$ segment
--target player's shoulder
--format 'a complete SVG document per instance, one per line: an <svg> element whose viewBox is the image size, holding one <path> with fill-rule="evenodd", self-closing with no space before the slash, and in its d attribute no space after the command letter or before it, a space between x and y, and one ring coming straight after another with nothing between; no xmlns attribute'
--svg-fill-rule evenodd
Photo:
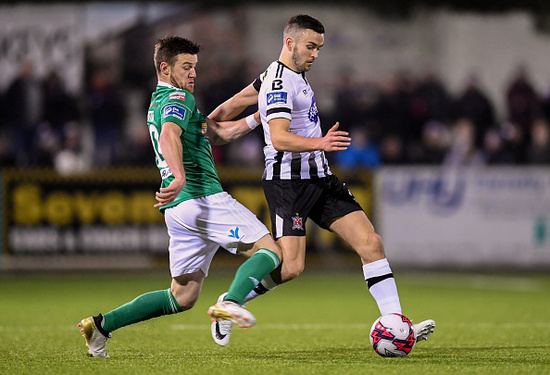
<svg viewBox="0 0 550 375"><path fill-rule="evenodd" d="M300 86L303 81L303 75L292 70L281 62L277 60L271 63L264 73L260 77L262 87L269 91L272 90L279 90L283 89L290 90L299 86Z"/></svg>

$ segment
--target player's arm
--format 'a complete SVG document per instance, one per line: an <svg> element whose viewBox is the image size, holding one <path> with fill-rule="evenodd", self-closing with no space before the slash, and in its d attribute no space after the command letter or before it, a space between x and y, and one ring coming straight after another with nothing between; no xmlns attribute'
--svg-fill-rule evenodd
<svg viewBox="0 0 550 375"><path fill-rule="evenodd" d="M290 120L283 118L274 118L268 122L270 131L271 139L273 146L277 151L298 152L306 152L320 150L328 152L333 151L339 151L346 150L351 142L348 132L338 130L339 124L338 122L330 129L324 137L310 138L297 135L290 132Z"/></svg>
<svg viewBox="0 0 550 375"><path fill-rule="evenodd" d="M165 122L162 126L161 133L159 139L160 148L162 151L162 155L174 177L174 178L168 187L162 188L157 192L155 197L158 202L154 207L160 207L170 203L175 200L184 187L186 182L185 172L183 164L183 147L180 138L182 131L181 127L173 122Z"/></svg>
<svg viewBox="0 0 550 375"><path fill-rule="evenodd" d="M232 120L241 113L249 106L257 104L258 100L258 92L255 88L253 82L242 90L216 108L208 117L219 122Z"/></svg>
<svg viewBox="0 0 550 375"><path fill-rule="evenodd" d="M238 139L251 131L261 123L259 112L258 112L236 121L225 121L219 122L210 118L206 118L208 135L210 143L214 145L222 145Z"/></svg>

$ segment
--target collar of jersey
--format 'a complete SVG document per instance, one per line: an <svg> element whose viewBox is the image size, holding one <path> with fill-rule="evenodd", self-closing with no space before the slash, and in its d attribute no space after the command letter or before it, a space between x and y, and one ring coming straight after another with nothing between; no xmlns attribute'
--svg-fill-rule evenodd
<svg viewBox="0 0 550 375"><path fill-rule="evenodd" d="M279 63L279 64L293 72L293 73L301 75L304 77L305 77L305 72L297 72L292 69L291 68L287 66L279 60L276 61Z"/></svg>
<svg viewBox="0 0 550 375"><path fill-rule="evenodd" d="M158 81L158 86L163 86L173 88L178 90L182 90L178 88L177 88L174 86L168 83L162 81Z"/></svg>

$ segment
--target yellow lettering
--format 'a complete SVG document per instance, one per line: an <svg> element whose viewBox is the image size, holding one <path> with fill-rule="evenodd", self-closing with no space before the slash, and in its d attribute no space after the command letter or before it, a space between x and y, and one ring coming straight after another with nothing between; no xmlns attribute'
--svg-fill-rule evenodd
<svg viewBox="0 0 550 375"><path fill-rule="evenodd" d="M58 226L62 226L71 224L73 219L73 210L71 204L71 197L68 193L61 191L55 191L47 197L44 203L44 212L46 220L50 223Z"/></svg>
<svg viewBox="0 0 550 375"><path fill-rule="evenodd" d="M28 225L38 224L41 220L42 216L41 203L41 191L38 185L30 184L26 184L24 185L20 185L15 188L13 192L13 216L15 224Z"/></svg>
<svg viewBox="0 0 550 375"><path fill-rule="evenodd" d="M79 191L74 194L73 201L75 213L77 219L84 224L91 224L95 221L97 209L96 203L97 199L95 194L91 195L87 195L82 192L83 191Z"/></svg>
<svg viewBox="0 0 550 375"><path fill-rule="evenodd" d="M108 191L104 196L100 198L99 205L99 212L101 220L105 223L114 225L123 224L125 223L126 211L127 209L125 196L121 192L113 191Z"/></svg>
<svg viewBox="0 0 550 375"><path fill-rule="evenodd" d="M130 197L129 208L129 219L132 223L141 224L153 223L163 221L163 216L157 208L153 207L156 202L153 193L147 192L135 192Z"/></svg>

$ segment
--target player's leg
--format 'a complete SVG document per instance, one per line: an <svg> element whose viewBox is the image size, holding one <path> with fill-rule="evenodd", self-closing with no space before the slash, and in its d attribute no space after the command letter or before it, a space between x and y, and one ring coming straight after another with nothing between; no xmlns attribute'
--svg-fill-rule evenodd
<svg viewBox="0 0 550 375"><path fill-rule="evenodd" d="M310 211L316 204L323 191L321 184L308 180L275 180L271 181L263 181L264 193L269 206L273 234L283 254L282 264L262 280L246 298L245 303L261 295L283 283L293 279L303 272L305 265L306 243L306 222Z"/></svg>
<svg viewBox="0 0 550 375"><path fill-rule="evenodd" d="M285 236L278 239L277 243L281 249L282 253L282 264L274 270L261 281L246 297L244 301L246 303L259 296L264 294L269 291L274 289L279 285L295 278L302 273L305 267L306 243L306 236Z"/></svg>
<svg viewBox="0 0 550 375"><path fill-rule="evenodd" d="M208 239L229 251L234 253L251 249L255 250L254 254L239 267L232 282L227 294L220 303L211 306L208 313L216 320L231 320L241 326L246 327L254 325L255 319L242 305L247 294L269 273L279 266L282 256L281 251L270 235L268 230L251 211L238 202L227 193L223 192L204 198L204 203L208 208L207 228L206 235Z"/></svg>
<svg viewBox="0 0 550 375"><path fill-rule="evenodd" d="M347 244L358 253L361 258L363 265L363 272L368 288L378 305L381 315L392 313L401 313L401 307L394 277L388 261L385 256L384 250L381 238L375 231L370 221L363 211L354 211L333 221L329 224L329 228L335 233Z"/></svg>
<svg viewBox="0 0 550 375"><path fill-rule="evenodd" d="M196 218L197 213L202 212L193 199L182 203L165 211L165 218L170 240L169 250L170 260L170 270L173 277L170 289L155 291L143 294L131 301L103 315L102 314L84 319L79 324L90 353L93 357L108 357L105 347L107 339L111 337L111 332L117 329L130 324L160 316L174 314L192 307L198 297L203 280L207 274L209 266L218 246L205 241L187 226L180 224L187 221L193 222Z"/></svg>
<svg viewBox="0 0 550 375"><path fill-rule="evenodd" d="M361 258L363 265L363 271L366 282L370 292L378 305L381 315L393 313L397 313L401 314L401 306L394 276L387 259L386 258L381 238L375 231L369 219L363 211L355 211L333 221L329 224L329 228L334 232L346 243L356 251ZM433 333L435 326L435 321L429 319L413 325L415 333L415 337L417 341L425 340Z"/></svg>

